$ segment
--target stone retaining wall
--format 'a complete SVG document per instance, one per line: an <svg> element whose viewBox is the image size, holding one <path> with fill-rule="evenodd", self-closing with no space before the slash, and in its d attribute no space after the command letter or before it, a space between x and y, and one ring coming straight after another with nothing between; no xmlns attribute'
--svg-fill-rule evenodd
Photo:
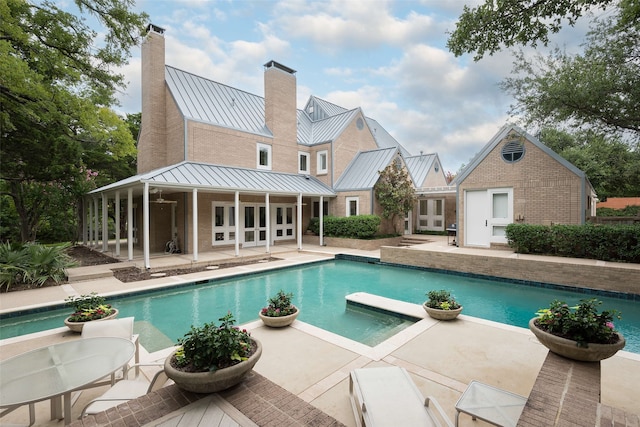
<svg viewBox="0 0 640 427"><path fill-rule="evenodd" d="M549 257L523 256L514 255L510 257L498 256L489 250L485 255L457 253L455 251L447 252L420 250L403 247L381 247L380 252L381 262L423 267L528 281L620 292L640 295L640 270L637 265L586 260L578 260L574 263L563 262L561 257L557 262Z"/></svg>
<svg viewBox="0 0 640 427"><path fill-rule="evenodd" d="M338 247L371 251L380 249L383 246L398 246L404 237L400 236L381 239L350 239L346 238L324 237L324 242L326 246L334 247ZM308 244L319 245L319 236L307 235L303 235L303 244Z"/></svg>

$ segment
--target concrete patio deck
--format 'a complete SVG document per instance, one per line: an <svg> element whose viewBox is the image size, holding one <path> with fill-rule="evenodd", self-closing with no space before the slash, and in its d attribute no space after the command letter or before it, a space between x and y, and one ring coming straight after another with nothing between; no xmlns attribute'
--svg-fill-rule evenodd
<svg viewBox="0 0 640 427"><path fill-rule="evenodd" d="M254 370L260 377L280 388L285 396L294 396L329 416L325 424L356 426L348 396L348 374L354 368L394 365L405 367L424 396L433 395L446 410L451 420L455 418L455 403L471 380L478 380L528 397L547 354L547 349L540 345L529 330L462 315L454 322L439 322L427 317L381 344L371 348L298 321L289 328L278 330L264 327L259 320L245 325L264 345L263 355ZM293 246L273 246L271 255L281 260L125 284L110 276L75 282L59 287L3 294L0 299L0 313L59 302L71 294L95 292L110 295L142 288L147 289L185 282L310 262L340 253L352 253L364 256L378 257L377 251L358 251L306 245L301 253ZM621 351L615 356L602 362L601 403L634 414L639 413L640 354ZM0 341L0 359L5 359L31 349L61 340L78 338L63 327L52 331ZM241 405L251 403L256 397L244 389L233 390L223 397L259 425L269 425L272 420L259 423L252 418L260 407ZM38 426L61 426L61 421L49 421L48 401L36 404ZM1 423L24 423L29 418L25 407L2 418ZM101 393L101 389L92 389L82 393L73 409L73 416L77 417L84 402ZM163 360L171 349L150 354L143 351L142 357L144 361ZM461 415L460 426L481 426L486 424ZM430 250L440 245L447 251L446 240L435 238ZM152 258L152 267L164 261L175 263L175 258ZM200 254L200 258L224 256L217 254ZM243 249L243 256L250 254Z"/></svg>

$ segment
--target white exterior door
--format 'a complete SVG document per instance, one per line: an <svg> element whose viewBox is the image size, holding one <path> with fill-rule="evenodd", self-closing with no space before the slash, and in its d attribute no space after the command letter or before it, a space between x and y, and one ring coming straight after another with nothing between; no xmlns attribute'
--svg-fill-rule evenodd
<svg viewBox="0 0 640 427"><path fill-rule="evenodd" d="M444 199L424 199L419 201L419 208L418 221L420 230L439 231L445 231L444 214Z"/></svg>
<svg viewBox="0 0 640 427"><path fill-rule="evenodd" d="M488 220L488 195L485 189L480 191L465 191L465 210L464 215L465 219L464 234L464 246L471 246L490 247Z"/></svg>
<svg viewBox="0 0 640 427"><path fill-rule="evenodd" d="M404 218L404 235L411 235L412 233L412 212L411 210L406 213L406 214Z"/></svg>
<svg viewBox="0 0 640 427"><path fill-rule="evenodd" d="M266 221L266 209L265 205L244 205L242 209L243 217L241 221L244 227L242 231L243 241L243 247L249 247L266 245L267 226Z"/></svg>
<svg viewBox="0 0 640 427"><path fill-rule="evenodd" d="M491 243L507 243L506 234L505 230L507 225L513 222L513 190L510 188L499 188L494 189L475 191L465 191L465 228L464 233L465 245L474 246L489 247Z"/></svg>

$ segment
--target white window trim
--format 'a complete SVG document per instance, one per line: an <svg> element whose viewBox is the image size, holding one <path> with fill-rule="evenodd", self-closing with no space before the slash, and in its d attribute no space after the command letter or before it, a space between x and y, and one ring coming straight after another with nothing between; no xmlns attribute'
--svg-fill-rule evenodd
<svg viewBox="0 0 640 427"><path fill-rule="evenodd" d="M307 152L303 152L299 151L298 154L298 173L303 174L309 174L310 170L310 154ZM305 170L301 169L301 164L300 160L302 156L306 158L306 163L307 169Z"/></svg>
<svg viewBox="0 0 640 427"><path fill-rule="evenodd" d="M317 174L327 174L328 172L328 150L324 150L317 152ZM325 168L323 169L320 168L321 162L321 156L324 155L325 157Z"/></svg>
<svg viewBox="0 0 640 427"><path fill-rule="evenodd" d="M489 221L491 227L490 238L490 242L495 243L507 243L506 236L495 236L493 232L493 227L497 226L500 227L506 227L508 224L513 223L513 188L496 188L488 190L488 208L491 213ZM493 198L494 194L507 194L507 214L506 218L493 218Z"/></svg>
<svg viewBox="0 0 640 427"><path fill-rule="evenodd" d="M359 197L346 197L346 207L345 216L349 217L350 215L351 217L350 208L350 202L355 201L356 203L356 211L355 215L359 215Z"/></svg>
<svg viewBox="0 0 640 427"><path fill-rule="evenodd" d="M257 154L256 161L256 165L257 169L270 170L272 169L272 148L270 145L259 143L257 143L256 156ZM267 165L260 165L260 152L265 148L267 152Z"/></svg>

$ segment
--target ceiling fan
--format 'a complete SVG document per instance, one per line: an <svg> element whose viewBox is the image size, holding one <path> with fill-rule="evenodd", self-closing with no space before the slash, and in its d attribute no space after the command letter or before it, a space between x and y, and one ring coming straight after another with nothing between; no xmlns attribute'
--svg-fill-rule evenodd
<svg viewBox="0 0 640 427"><path fill-rule="evenodd" d="M177 204L177 201L171 200L166 200L162 198L162 189L157 189L158 196L157 197L155 200L151 200L150 203L161 204Z"/></svg>

